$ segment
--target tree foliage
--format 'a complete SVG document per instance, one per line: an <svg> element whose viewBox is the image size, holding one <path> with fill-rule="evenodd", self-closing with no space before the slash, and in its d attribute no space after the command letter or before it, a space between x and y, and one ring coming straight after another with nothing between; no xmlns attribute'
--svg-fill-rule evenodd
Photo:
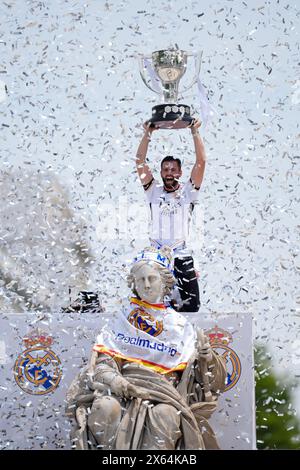
<svg viewBox="0 0 300 470"><path fill-rule="evenodd" d="M258 449L300 449L300 426L294 409L292 403L292 392L294 384L288 378L277 376L272 367L271 357L264 346L257 346L255 354L255 359L256 369L255 373L256 379L256 413L257 435L257 445Z"/></svg>

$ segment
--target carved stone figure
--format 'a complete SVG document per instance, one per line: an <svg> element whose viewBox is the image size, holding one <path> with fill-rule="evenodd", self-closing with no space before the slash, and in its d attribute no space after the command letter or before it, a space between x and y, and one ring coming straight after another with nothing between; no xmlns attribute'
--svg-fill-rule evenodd
<svg viewBox="0 0 300 470"><path fill-rule="evenodd" d="M136 258L128 278L134 296L124 303L117 314L112 314L103 327L94 346L90 362L78 375L72 383L67 394L67 415L74 418L75 424L71 438L76 449L159 449L163 450L184 449L219 449L214 432L207 421L216 408L218 395L224 390L226 374L224 360L211 349L207 338L200 329L196 331L190 322L181 314L172 309L164 300L174 285L170 253L165 247L159 251L152 247L146 249Z"/></svg>

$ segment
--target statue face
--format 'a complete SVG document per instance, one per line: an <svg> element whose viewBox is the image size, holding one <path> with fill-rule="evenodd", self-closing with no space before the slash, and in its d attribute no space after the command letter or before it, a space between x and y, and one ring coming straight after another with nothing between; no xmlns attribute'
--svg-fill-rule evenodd
<svg viewBox="0 0 300 470"><path fill-rule="evenodd" d="M163 283L158 269L148 264L143 264L134 274L135 283L135 287L136 291L141 299L149 303L159 303L163 301L164 284Z"/></svg>

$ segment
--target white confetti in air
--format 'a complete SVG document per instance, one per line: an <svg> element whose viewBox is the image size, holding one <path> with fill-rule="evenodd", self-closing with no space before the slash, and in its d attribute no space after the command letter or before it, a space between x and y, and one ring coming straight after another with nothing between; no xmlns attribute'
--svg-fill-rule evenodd
<svg viewBox="0 0 300 470"><path fill-rule="evenodd" d="M6 85L1 79L0 81L0 103L4 102L5 101L7 97L6 90Z"/></svg>
<svg viewBox="0 0 300 470"><path fill-rule="evenodd" d="M205 12L198 2L180 2L154 1L102 2L57 2L21 2L1 2L0 73L0 299L1 317L12 312L57 312L76 298L81 289L98 291L105 308L112 314L117 310L115 302L127 294L126 271L133 254L142 249L148 239L141 237L142 228L148 228L143 190L139 184L134 166L135 153L142 134L142 122L151 116L151 108L159 100L141 81L134 56L167 47L176 39L183 50L194 50L203 45L203 60L200 76L211 103L218 112L204 133L207 156L207 168L200 194L197 217L191 232L191 244L200 278L201 312L248 312L254 315L257 340L263 342L272 353L276 370L283 372L287 369L296 382L295 403L300 412L300 362L298 350L300 303L297 278L300 270L298 230L299 196L299 121L295 116L300 100L298 73L299 49L296 25L299 13L295 3L269 2L205 2ZM46 433L35 427L40 418L29 406L30 418L21 418L14 405L20 399L25 407L28 396L13 392L12 376L1 384L1 428L6 430L0 441L0 448L31 447L42 445L54 448L63 447L63 409L42 400L39 410L44 410L48 425ZM163 155L172 154L183 159L183 180L188 179L194 162L192 140L186 132L156 131L149 142L148 161L156 178L160 178L159 163ZM83 333L82 325L63 338L73 338L73 373L89 354L87 348L76 347ZM196 90L192 88L183 98L198 115ZM16 360L16 351L8 352L9 340L0 338L5 344L5 355L0 351L0 361ZM24 428L27 433L22 443L14 441ZM268 403L272 409L280 405L273 400ZM182 82L193 72L188 68ZM59 433L54 424L56 417L60 425ZM14 320L9 328L19 328Z"/></svg>

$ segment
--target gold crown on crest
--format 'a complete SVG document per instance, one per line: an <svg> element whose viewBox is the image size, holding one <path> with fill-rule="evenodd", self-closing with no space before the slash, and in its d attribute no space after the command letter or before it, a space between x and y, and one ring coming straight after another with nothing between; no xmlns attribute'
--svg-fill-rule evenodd
<svg viewBox="0 0 300 470"><path fill-rule="evenodd" d="M34 330L33 330L26 335L23 339L23 341L27 349L28 348L36 345L40 345L44 347L50 347L54 341L52 337L48 334L47 333L42 331L38 328Z"/></svg>
<svg viewBox="0 0 300 470"><path fill-rule="evenodd" d="M232 334L227 331L218 327L216 324L215 327L209 330L205 331L205 335L209 337L209 340L211 344L227 345L233 341Z"/></svg>

